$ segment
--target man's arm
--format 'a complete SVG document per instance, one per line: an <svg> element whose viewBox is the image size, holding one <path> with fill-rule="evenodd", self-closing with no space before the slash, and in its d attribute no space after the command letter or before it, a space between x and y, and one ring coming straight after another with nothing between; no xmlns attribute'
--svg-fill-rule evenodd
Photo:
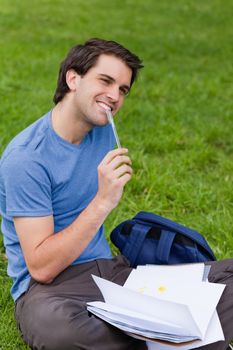
<svg viewBox="0 0 233 350"><path fill-rule="evenodd" d="M54 227L53 216L41 217L15 217L14 222L15 226L29 271L33 278L42 283L50 283L56 276L73 262L84 250L90 242L111 211L116 207L122 195L125 184L131 179L132 171L130 158L126 155L127 149L117 149L107 154L98 167L98 191L95 197L86 208L69 226L58 233L54 234Z"/></svg>

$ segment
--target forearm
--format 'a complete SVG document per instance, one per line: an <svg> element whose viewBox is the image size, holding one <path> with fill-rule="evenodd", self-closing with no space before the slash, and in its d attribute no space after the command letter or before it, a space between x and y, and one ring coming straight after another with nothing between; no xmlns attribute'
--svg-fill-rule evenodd
<svg viewBox="0 0 233 350"><path fill-rule="evenodd" d="M33 277L40 282L47 283L51 282L56 276L73 262L83 252L103 223L110 211L106 206L104 206L97 196L96 196L88 206L68 227L57 233L51 235L35 248L33 262L34 260L34 265L31 270Z"/></svg>

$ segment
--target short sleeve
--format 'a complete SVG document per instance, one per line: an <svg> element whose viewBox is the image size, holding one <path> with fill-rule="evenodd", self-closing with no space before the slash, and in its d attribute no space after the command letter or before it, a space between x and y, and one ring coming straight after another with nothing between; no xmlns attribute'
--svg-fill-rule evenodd
<svg viewBox="0 0 233 350"><path fill-rule="evenodd" d="M15 150L10 153L2 165L2 171L4 182L6 201L6 214L10 216L47 216L53 214L52 205L51 177L49 173L49 170L43 162L39 159L38 155L29 155L24 151Z"/></svg>

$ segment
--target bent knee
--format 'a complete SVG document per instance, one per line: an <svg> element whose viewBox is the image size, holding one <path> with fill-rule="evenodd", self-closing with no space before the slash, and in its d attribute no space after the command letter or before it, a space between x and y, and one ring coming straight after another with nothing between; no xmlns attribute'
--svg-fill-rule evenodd
<svg viewBox="0 0 233 350"><path fill-rule="evenodd" d="M54 298L48 303L44 303L39 300L34 300L31 306L29 302L24 306L22 314L20 318L20 329L22 333L24 341L33 349L38 350L79 350L78 339L78 321L80 316L82 319L88 318L88 314L83 305L75 308L69 300L62 302L59 300Z"/></svg>

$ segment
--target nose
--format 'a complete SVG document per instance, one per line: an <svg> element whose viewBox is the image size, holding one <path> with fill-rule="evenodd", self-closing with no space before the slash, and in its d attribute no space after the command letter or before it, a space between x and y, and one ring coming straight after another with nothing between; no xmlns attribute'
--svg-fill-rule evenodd
<svg viewBox="0 0 233 350"><path fill-rule="evenodd" d="M120 95L119 88L116 86L111 86L108 91L107 93L107 97L114 102L118 102L119 100Z"/></svg>

